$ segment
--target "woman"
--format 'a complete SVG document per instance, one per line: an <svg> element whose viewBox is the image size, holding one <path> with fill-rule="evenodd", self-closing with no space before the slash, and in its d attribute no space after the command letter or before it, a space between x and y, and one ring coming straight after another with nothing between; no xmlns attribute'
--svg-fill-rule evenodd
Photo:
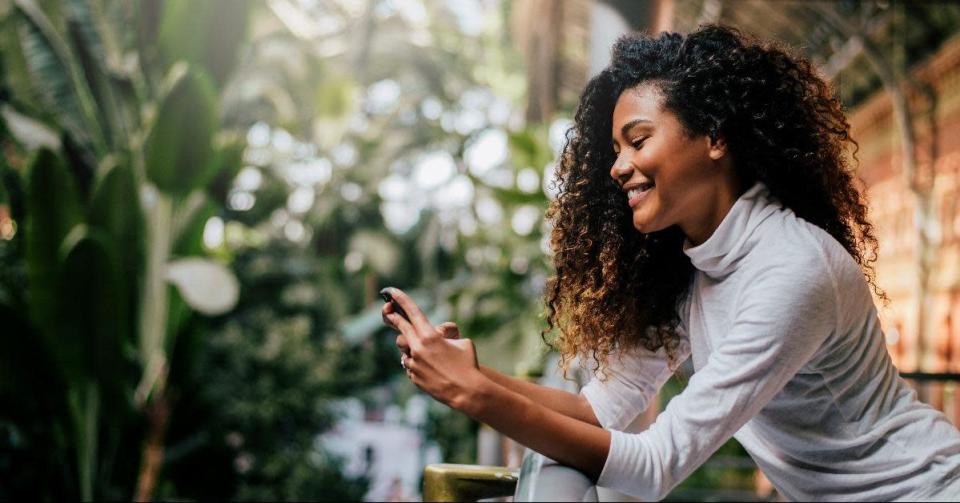
<svg viewBox="0 0 960 503"><path fill-rule="evenodd" d="M853 142L839 103L809 62L778 46L756 42L727 27L707 26L687 36L624 37L614 47L611 65L586 85L559 170L560 193L550 209L557 274L547 287L548 325L561 333L555 344L567 364L575 355L594 360L597 377L577 395L520 381L477 365L474 348L450 322L434 328L404 293L394 289L395 300L409 315L409 323L386 304L384 322L401 332L397 340L409 378L428 394L561 463L577 468L601 485L646 499L661 499L733 435L742 444L784 497L801 500L960 499L960 434L941 413L917 401L888 358L871 291L876 244L863 199L855 185L844 153ZM648 430L636 435L622 432L642 411L676 367L690 355L696 372Z"/></svg>

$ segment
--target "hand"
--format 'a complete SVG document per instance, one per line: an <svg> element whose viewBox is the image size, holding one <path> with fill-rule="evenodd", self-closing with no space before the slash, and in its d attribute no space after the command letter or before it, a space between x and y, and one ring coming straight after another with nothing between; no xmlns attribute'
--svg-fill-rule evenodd
<svg viewBox="0 0 960 503"><path fill-rule="evenodd" d="M391 328L401 333L396 338L396 344L398 348L404 356L410 356L409 344L406 337L402 333L400 328L393 323L388 315L396 312L392 302L386 302L381 312L383 323ZM441 334L443 338L452 339L459 339L461 338L458 326L452 322L445 322L435 327Z"/></svg>
<svg viewBox="0 0 960 503"><path fill-rule="evenodd" d="M460 409L468 402L471 391L477 389L478 380L486 379L479 370L476 354L472 341L460 338L459 330L454 323L449 322L433 327L417 305L403 291L392 289L393 298L409 316L410 322L395 312L391 303L387 303L382 310L382 316L385 324L401 332L397 339L397 346L403 354L401 358L409 377L413 383L436 399L454 408Z"/></svg>

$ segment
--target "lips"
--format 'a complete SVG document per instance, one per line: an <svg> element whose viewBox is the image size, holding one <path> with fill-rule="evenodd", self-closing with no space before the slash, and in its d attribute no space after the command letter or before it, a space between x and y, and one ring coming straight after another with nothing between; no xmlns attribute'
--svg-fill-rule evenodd
<svg viewBox="0 0 960 503"><path fill-rule="evenodd" d="M652 192L652 190L655 186L654 181L649 181L641 183L628 185L624 187L627 193L629 207L633 208L637 205Z"/></svg>

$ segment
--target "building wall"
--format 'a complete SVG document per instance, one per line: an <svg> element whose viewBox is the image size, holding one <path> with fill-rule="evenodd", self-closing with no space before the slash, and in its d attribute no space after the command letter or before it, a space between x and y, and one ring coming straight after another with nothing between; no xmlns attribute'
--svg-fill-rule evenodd
<svg viewBox="0 0 960 503"><path fill-rule="evenodd" d="M932 193L935 217L928 227L932 254L926 336L920 341L917 320L917 222L915 216L917 201L910 191L902 169L900 140L887 93L881 91L850 113L853 137L860 144L858 173L866 185L871 211L870 217L879 241L879 258L876 266L878 282L891 301L881 312L892 358L902 371L945 372L960 372L960 35L950 40L932 57L911 71L912 90L908 95L916 126L918 172L932 173L934 177ZM960 411L952 399L952 386L941 386L926 398L935 405L948 408L955 421Z"/></svg>

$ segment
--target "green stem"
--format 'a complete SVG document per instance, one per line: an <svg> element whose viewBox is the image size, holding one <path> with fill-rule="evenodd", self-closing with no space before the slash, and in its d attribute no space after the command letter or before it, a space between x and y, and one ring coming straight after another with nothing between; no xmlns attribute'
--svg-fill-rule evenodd
<svg viewBox="0 0 960 503"><path fill-rule="evenodd" d="M151 393L158 385L166 365L164 338L166 333L169 300L166 282L166 270L170 252L173 215L173 202L169 196L158 191L152 208L148 208L147 215L148 227L147 231L148 245L143 302L141 309L140 354L145 366L144 374L136 392L136 400L141 406L146 403Z"/></svg>
<svg viewBox="0 0 960 503"><path fill-rule="evenodd" d="M73 388L70 393L70 403L76 439L76 446L78 477L81 499L83 501L93 501L93 495L94 481L96 477L96 465L98 445L99 393L96 383L92 380L87 380L79 391Z"/></svg>

